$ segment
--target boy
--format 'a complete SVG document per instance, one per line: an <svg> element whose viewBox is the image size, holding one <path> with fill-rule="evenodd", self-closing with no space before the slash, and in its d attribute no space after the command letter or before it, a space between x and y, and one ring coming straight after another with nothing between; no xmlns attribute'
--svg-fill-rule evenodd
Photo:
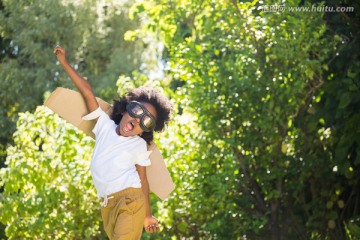
<svg viewBox="0 0 360 240"><path fill-rule="evenodd" d="M100 108L89 82L73 69L67 61L65 51L61 46L56 46L53 51L63 68L82 95L90 113L83 118L97 122L93 130L96 137L96 141L91 164L91 170L93 181L99 196L104 199L101 205L101 212L105 230L110 239L140 239L143 225L147 232L155 232L159 230L158 221L151 215L149 195L149 186L147 180L145 167L151 164L149 157L151 152L147 151L147 146L153 139L153 131L162 131L170 119L172 107L168 99L152 89L141 88L132 90L125 96L114 102L111 118Z"/></svg>

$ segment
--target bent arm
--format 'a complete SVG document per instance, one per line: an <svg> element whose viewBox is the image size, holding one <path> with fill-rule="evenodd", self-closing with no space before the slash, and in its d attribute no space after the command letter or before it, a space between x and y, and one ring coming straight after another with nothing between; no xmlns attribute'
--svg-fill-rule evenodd
<svg viewBox="0 0 360 240"><path fill-rule="evenodd" d="M149 186L146 174L146 167L142 166L136 164L136 168L140 177L141 181L142 189L143 192L145 197L146 215L144 222L144 227L147 233L148 232L155 232L159 231L159 229L158 220L152 216L150 205L150 198L149 194L150 194Z"/></svg>
<svg viewBox="0 0 360 240"><path fill-rule="evenodd" d="M99 107L99 105L93 92L90 83L85 79L67 62L66 57L65 50L59 46L55 46L54 52L57 56L58 60L65 71L84 98L85 101L88 109L91 112L95 110Z"/></svg>

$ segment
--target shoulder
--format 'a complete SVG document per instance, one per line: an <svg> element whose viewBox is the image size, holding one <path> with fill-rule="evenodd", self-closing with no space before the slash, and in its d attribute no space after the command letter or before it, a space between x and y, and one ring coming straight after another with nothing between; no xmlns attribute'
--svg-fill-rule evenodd
<svg viewBox="0 0 360 240"><path fill-rule="evenodd" d="M147 145L146 141L139 136L133 136L128 142L129 145L128 146L129 151L135 154L141 153L147 151Z"/></svg>
<svg viewBox="0 0 360 240"><path fill-rule="evenodd" d="M139 136L136 136L136 144L139 148L143 149L147 149L147 144L145 140Z"/></svg>
<svg viewBox="0 0 360 240"><path fill-rule="evenodd" d="M111 120L107 113L102 110L100 110L99 113L98 117L97 117L95 125L93 129L93 131L95 134L97 136L103 132L104 133L108 130L110 130L114 128L115 124L113 120Z"/></svg>

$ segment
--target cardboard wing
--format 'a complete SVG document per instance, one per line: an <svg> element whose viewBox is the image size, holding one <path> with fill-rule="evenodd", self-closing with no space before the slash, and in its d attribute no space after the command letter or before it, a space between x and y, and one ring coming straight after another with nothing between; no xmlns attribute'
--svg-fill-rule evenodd
<svg viewBox="0 0 360 240"><path fill-rule="evenodd" d="M92 131L94 125L94 121L86 121L81 118L88 113L85 101L80 93L66 88L58 87L47 99L44 104L46 106L67 121L93 138L95 137ZM146 171L150 189L156 195L163 200L174 190L175 186L172 180L163 158L156 144L153 142L148 148L148 150L153 150L150 156L151 166L146 167ZM107 114L111 113L112 108L110 104L99 98L97 98L98 102L101 107Z"/></svg>

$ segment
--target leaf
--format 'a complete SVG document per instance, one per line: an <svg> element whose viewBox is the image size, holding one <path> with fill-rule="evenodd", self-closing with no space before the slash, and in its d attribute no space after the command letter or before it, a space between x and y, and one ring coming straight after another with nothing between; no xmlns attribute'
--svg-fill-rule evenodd
<svg viewBox="0 0 360 240"><path fill-rule="evenodd" d="M354 237L354 239L359 239L360 237L360 228L357 224L350 222L349 222L347 226L350 232L352 237Z"/></svg>
<svg viewBox="0 0 360 240"><path fill-rule="evenodd" d="M343 93L341 96L339 104L339 108L342 109L346 108L351 102L352 98L351 100L351 94L347 93Z"/></svg>
<svg viewBox="0 0 360 240"><path fill-rule="evenodd" d="M187 232L188 224L186 222L182 222L178 224L177 227L178 230L184 233Z"/></svg>

